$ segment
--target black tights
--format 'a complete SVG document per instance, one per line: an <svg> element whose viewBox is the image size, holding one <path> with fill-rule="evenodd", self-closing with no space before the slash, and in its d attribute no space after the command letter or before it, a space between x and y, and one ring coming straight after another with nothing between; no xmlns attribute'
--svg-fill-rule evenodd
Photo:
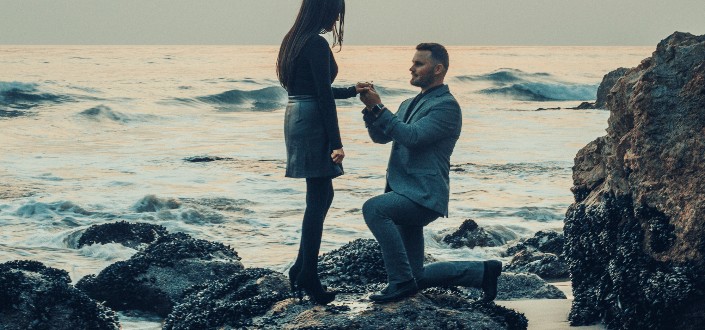
<svg viewBox="0 0 705 330"><path fill-rule="evenodd" d="M300 245L297 258L290 272L290 276L294 276L303 280L311 280L318 281L318 273L317 268L318 256L320 248L324 221L333 199L334 193L331 177L323 178L307 178L306 203L306 208L303 219Z"/></svg>

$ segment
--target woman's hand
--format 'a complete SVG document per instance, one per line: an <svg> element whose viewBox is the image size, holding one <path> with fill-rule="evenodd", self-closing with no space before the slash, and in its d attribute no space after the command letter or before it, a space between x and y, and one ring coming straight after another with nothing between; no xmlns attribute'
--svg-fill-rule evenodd
<svg viewBox="0 0 705 330"><path fill-rule="evenodd" d="M356 93L358 94L366 92L372 89L374 89L374 85L370 82L359 82L355 85Z"/></svg>
<svg viewBox="0 0 705 330"><path fill-rule="evenodd" d="M345 156L345 154L343 148L341 148L339 149L333 150L331 157L334 163L339 164L341 164Z"/></svg>

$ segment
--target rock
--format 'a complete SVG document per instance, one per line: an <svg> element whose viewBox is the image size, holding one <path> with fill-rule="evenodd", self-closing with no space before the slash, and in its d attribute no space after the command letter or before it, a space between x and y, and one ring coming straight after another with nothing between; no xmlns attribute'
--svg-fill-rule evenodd
<svg viewBox="0 0 705 330"><path fill-rule="evenodd" d="M164 318L170 313L174 305L180 302L186 290L192 286L223 277L241 271L243 267L236 252L223 244L194 239L182 232L161 237L146 249L135 254L131 259L110 265L97 275L89 275L77 282L77 287L85 292L91 297L117 310L138 310L156 313Z"/></svg>
<svg viewBox="0 0 705 330"><path fill-rule="evenodd" d="M565 256L571 271L575 299L569 317L572 325L582 325L602 321L610 328L635 329L705 329L705 218L705 152L705 37L676 32L659 43L653 55L619 79L607 97L607 108L611 111L606 136L597 139L578 152L573 172L575 202L566 213L564 232L566 241Z"/></svg>
<svg viewBox="0 0 705 330"><path fill-rule="evenodd" d="M81 329L120 329L117 315L111 310L91 299L82 292L70 285L71 280L67 272L62 270L47 267L37 261L13 261L0 264L0 329L7 330L46 329L68 330Z"/></svg>
<svg viewBox="0 0 705 330"><path fill-rule="evenodd" d="M567 298L562 291L534 274L513 273L503 272L498 279L498 289L497 300L535 299L565 299ZM477 290L479 295L480 290Z"/></svg>
<svg viewBox="0 0 705 330"><path fill-rule="evenodd" d="M297 304L292 298L279 303L263 317L255 321L255 328L260 329L526 329L528 324L526 317L522 314L491 303L473 303L460 296L445 294L419 294L404 300L387 304L373 304L361 295L348 295L336 301L335 305L317 306Z"/></svg>
<svg viewBox="0 0 705 330"><path fill-rule="evenodd" d="M324 254L319 257L319 261L318 270L320 279L326 286L339 292L354 293L364 293L378 290L384 287L387 281L387 275L382 258L382 254L379 245L375 239L357 239L337 249ZM429 263L437 261L433 256L426 254L424 263Z"/></svg>
<svg viewBox="0 0 705 330"><path fill-rule="evenodd" d="M443 237L442 241L448 244L453 248L469 247L471 249L477 246L482 247L491 247L500 246L506 243L500 236L495 236L479 227L475 221L471 219L466 219L457 231Z"/></svg>
<svg viewBox="0 0 705 330"><path fill-rule="evenodd" d="M597 93L597 97L596 101L593 106L593 108L598 109L605 109L607 105L607 98L612 88L617 82L618 80L626 74L629 69L621 67L606 74L603 78L598 88Z"/></svg>
<svg viewBox="0 0 705 330"><path fill-rule="evenodd" d="M154 195L147 195L135 204L133 208L134 208L136 212L142 213L149 212L157 212L163 210L168 210L177 209L181 206L181 202L175 199L171 198L159 198Z"/></svg>
<svg viewBox="0 0 705 330"><path fill-rule="evenodd" d="M97 225L92 225L83 233L78 241L78 249L85 245L99 244L118 243L134 249L141 249L154 242L159 238L168 234L167 230L163 226L145 223L132 223L123 221L113 223Z"/></svg>
<svg viewBox="0 0 705 330"><path fill-rule="evenodd" d="M229 275L225 278L192 288L182 303L175 307L164 323L163 329L167 330L178 329L211 329L227 327L240 328L253 326L253 317L264 315L274 304L291 296L289 292L288 279L282 274L267 269L251 268Z"/></svg>
<svg viewBox="0 0 705 330"><path fill-rule="evenodd" d="M528 249L533 249L545 253L551 253L562 257L565 239L563 234L553 231L539 231L532 237L507 249L505 255L511 256Z"/></svg>
<svg viewBox="0 0 705 330"><path fill-rule="evenodd" d="M209 162L227 160L233 160L233 158L214 156L194 156L190 157L184 158L184 161L194 163L198 163Z"/></svg>
<svg viewBox="0 0 705 330"><path fill-rule="evenodd" d="M544 279L560 279L567 278L569 275L568 265L564 259L552 253L544 253L534 250L523 250L514 255L510 262L504 268L505 271L520 273L530 273L535 274Z"/></svg>

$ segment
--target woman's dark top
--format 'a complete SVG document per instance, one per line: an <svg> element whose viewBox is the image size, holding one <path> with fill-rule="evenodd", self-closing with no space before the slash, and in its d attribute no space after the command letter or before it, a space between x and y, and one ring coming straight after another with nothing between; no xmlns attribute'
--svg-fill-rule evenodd
<svg viewBox="0 0 705 330"><path fill-rule="evenodd" d="M332 149L339 149L343 147L340 136L336 107L334 99L350 98L356 96L356 91L354 86L346 88L335 88L331 86L338 73L338 67L328 43L325 38L319 35L314 35L308 40L295 61L293 78L288 83L288 95L312 95L316 96L328 139Z"/></svg>

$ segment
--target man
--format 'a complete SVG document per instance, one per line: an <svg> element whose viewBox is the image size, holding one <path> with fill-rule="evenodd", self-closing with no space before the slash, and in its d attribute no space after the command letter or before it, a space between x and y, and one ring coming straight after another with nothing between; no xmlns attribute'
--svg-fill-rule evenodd
<svg viewBox="0 0 705 330"><path fill-rule="evenodd" d="M384 290L369 297L375 302L382 303L394 301L413 295L420 289L441 285L458 285L482 288L484 292L482 300L491 301L496 297L497 278L501 271L501 263L497 261L472 261L438 262L423 267L424 251L423 227L438 218L448 214L450 157L461 132L462 114L459 105L443 81L449 66L448 52L441 44L423 43L417 46L412 62L410 84L421 88L421 93L414 98L404 101L395 115L387 109L374 89L362 93L360 97L366 106L362 113L370 136L374 142L383 144L393 142L387 172L385 193L370 199L363 205L363 216L368 226L380 245L386 270L388 274L388 285Z"/></svg>

